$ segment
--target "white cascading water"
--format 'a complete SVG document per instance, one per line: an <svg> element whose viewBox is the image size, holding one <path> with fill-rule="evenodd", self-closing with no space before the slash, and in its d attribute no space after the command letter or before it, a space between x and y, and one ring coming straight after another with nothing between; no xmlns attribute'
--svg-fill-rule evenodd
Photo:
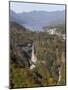
<svg viewBox="0 0 68 90"><path fill-rule="evenodd" d="M58 85L61 80L61 69L59 67L59 74Z"/></svg>
<svg viewBox="0 0 68 90"><path fill-rule="evenodd" d="M35 64L37 60L37 58L34 53L34 42L32 46L32 51L31 60L33 64L30 66L30 69L34 69L35 68Z"/></svg>

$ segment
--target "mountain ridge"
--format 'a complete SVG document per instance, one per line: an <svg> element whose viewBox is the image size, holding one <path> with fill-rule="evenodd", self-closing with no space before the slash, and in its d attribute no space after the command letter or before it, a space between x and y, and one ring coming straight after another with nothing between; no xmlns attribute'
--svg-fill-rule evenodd
<svg viewBox="0 0 68 90"><path fill-rule="evenodd" d="M17 22L17 23L26 27L32 30L38 31L36 30L43 30L41 29L45 26L56 24L61 24L65 22L65 11L54 11L50 12L44 11L35 11L29 12L17 13L13 12L15 11L10 10L10 21L12 21Z"/></svg>

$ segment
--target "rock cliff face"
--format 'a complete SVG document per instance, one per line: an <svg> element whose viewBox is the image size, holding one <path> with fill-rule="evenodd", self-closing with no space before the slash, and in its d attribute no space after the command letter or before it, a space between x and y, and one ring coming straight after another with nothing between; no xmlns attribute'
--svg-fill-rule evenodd
<svg viewBox="0 0 68 90"><path fill-rule="evenodd" d="M22 66L26 67L30 67L31 63L31 59L32 51L32 47L31 43L26 44L24 45L25 44L19 45L17 45L15 52L17 54L14 54L18 57L16 58L14 55L15 59L12 58L11 61L13 63L17 64L17 65L22 67ZM16 60L16 61L15 62L15 60Z"/></svg>
<svg viewBox="0 0 68 90"><path fill-rule="evenodd" d="M18 68L18 66L21 67L29 67L30 66L30 62L32 49L32 41L30 40L25 36L26 30L25 28L14 22L11 22L10 25L10 34L11 32L10 39L10 60L11 58L10 63L13 64L17 65ZM22 38L23 38L23 39L22 40Z"/></svg>

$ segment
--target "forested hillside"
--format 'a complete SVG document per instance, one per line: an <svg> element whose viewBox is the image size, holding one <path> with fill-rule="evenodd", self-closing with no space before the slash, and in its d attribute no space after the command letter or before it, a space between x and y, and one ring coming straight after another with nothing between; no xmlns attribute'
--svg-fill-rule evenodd
<svg viewBox="0 0 68 90"><path fill-rule="evenodd" d="M41 32L33 31L28 29L23 26L20 25L15 22L10 22L10 88L28 87L32 87L45 86L64 85L66 84L65 75L65 40L62 39L62 37L60 37L57 35L56 34L52 35L50 35L45 29L47 28L44 28L44 32L40 31ZM32 64L31 60L32 46L33 42L34 43L35 55L37 58L37 62L35 63L35 67L34 69L30 69L30 65ZM59 26L54 26L57 28L57 32L61 32L61 34L65 34L65 26L63 25ZM51 28L50 26L49 28Z"/></svg>

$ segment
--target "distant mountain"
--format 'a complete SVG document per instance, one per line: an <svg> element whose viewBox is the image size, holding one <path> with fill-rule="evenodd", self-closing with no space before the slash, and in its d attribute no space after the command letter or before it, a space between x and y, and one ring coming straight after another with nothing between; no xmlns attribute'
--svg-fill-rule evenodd
<svg viewBox="0 0 68 90"><path fill-rule="evenodd" d="M24 21L20 18L18 14L11 10L10 11L10 19L9 17L10 22L15 22L19 24L20 25L24 23Z"/></svg>
<svg viewBox="0 0 68 90"><path fill-rule="evenodd" d="M53 25L66 23L65 22L65 11L54 11L50 12L44 11L35 11L29 12L17 13L13 12L15 11L10 10L10 21L13 21L18 23L19 24L24 26L28 28L36 31L41 30L43 30L41 29L45 26Z"/></svg>

